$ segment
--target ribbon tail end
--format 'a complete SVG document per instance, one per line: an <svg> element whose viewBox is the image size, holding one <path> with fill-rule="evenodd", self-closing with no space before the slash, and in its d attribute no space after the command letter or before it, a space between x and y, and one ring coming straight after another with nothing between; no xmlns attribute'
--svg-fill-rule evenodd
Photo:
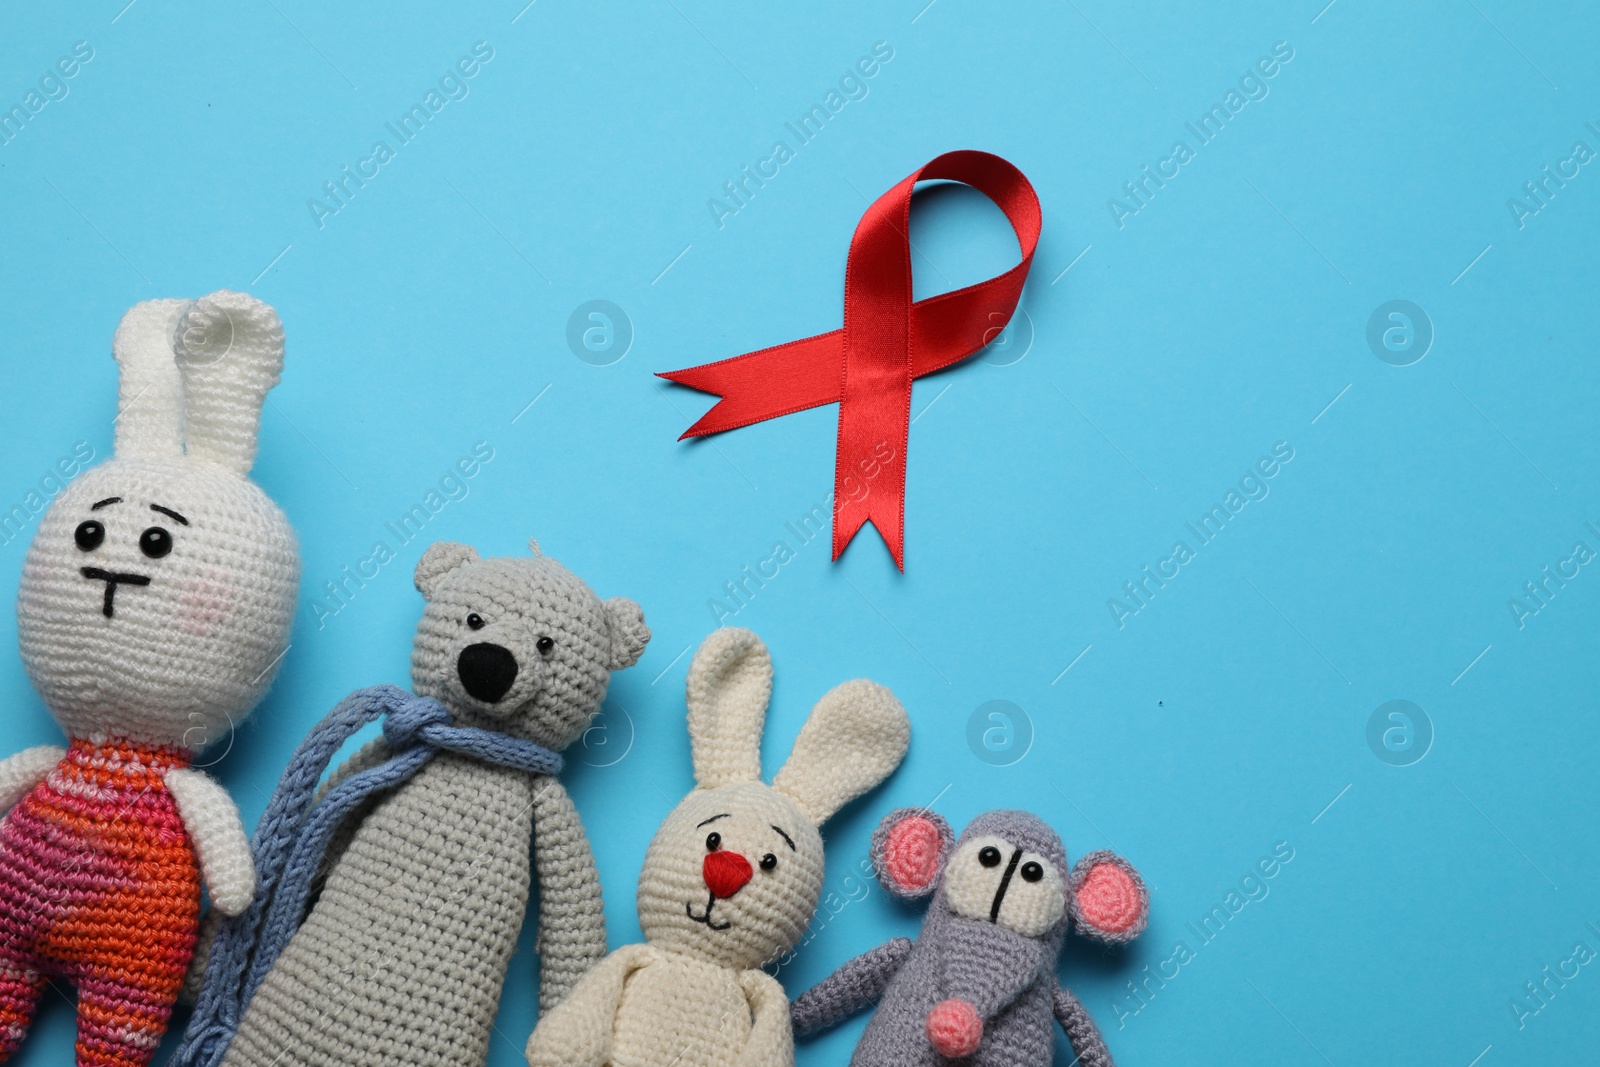
<svg viewBox="0 0 1600 1067"><path fill-rule="evenodd" d="M902 530L896 528L888 532L869 516L859 518L847 531L836 512L832 561L836 562L863 527L870 524L884 542L899 572L904 574Z"/></svg>
<svg viewBox="0 0 1600 1067"><path fill-rule="evenodd" d="M691 367L673 371L656 372L655 376L679 385L699 391L721 395L714 386L699 373L705 368L699 367Z"/></svg>
<svg viewBox="0 0 1600 1067"><path fill-rule="evenodd" d="M704 384L698 384L686 378L692 375L694 368L683 371L657 372L656 376L665 380L717 396L718 401L678 437L679 441L718 433L733 427L719 413L726 402L726 397Z"/></svg>
<svg viewBox="0 0 1600 1067"><path fill-rule="evenodd" d="M679 436L679 441L706 436L721 432L731 427L718 424L712 417L717 411L721 404L719 400L719 404L714 406Z"/></svg>
<svg viewBox="0 0 1600 1067"><path fill-rule="evenodd" d="M845 518L836 507L834 515L834 528L833 537L832 560L836 562L867 520L864 515L852 521Z"/></svg>
<svg viewBox="0 0 1600 1067"><path fill-rule="evenodd" d="M897 529L891 535L878 528L875 522L874 527L883 539L899 572L904 574L903 551L903 535L901 530Z"/></svg>

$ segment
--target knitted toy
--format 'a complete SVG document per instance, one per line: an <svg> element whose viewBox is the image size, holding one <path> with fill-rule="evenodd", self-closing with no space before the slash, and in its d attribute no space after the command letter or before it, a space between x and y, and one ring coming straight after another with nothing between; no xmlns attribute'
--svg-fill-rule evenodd
<svg viewBox="0 0 1600 1067"><path fill-rule="evenodd" d="M1055 967L1069 921L1082 933L1113 944L1129 942L1146 927L1149 897L1137 872L1122 859L1104 850L1088 854L1070 869L1059 836L1034 815L1019 811L992 811L975 818L957 841L943 818L922 808L891 812L873 836L872 860L888 892L905 900L934 894L918 940L897 938L849 962L796 1000L791 1013L797 1034L831 1026L875 1001L879 1004L851 1059L852 1067L933 1067L953 1061L984 1067L1039 1067L1051 1061L1052 1015L1065 1031L1079 1063L1087 1067L1111 1067L1113 1061L1094 1023L1080 1002L1056 982Z"/></svg>
<svg viewBox="0 0 1600 1067"><path fill-rule="evenodd" d="M189 764L199 749L224 738L263 696L287 645L299 570L294 536L281 511L246 477L254 458L261 405L282 369L283 333L274 310L246 295L222 291L196 301L159 300L138 304L125 315L113 341L121 384L114 457L67 486L44 516L26 556L17 608L23 664L70 744L28 749L0 765L0 1062L21 1043L49 976L63 977L77 987L78 1064L143 1066L159 1042L194 949L203 881L218 912L239 913L251 900L255 882L248 845L233 802L217 783Z"/></svg>
<svg viewBox="0 0 1600 1067"><path fill-rule="evenodd" d="M636 663L650 637L639 605L622 597L604 601L563 566L543 556L484 559L465 544L437 543L424 552L414 577L427 602L412 646L413 695L390 685L360 691L336 708L300 747L263 816L254 840L262 891L244 917L224 923L212 948L204 984L176 1065L472 1066L484 1063L503 980L527 909L532 867L538 877L542 1004L553 1006L606 951L602 903L592 852L572 800L556 779L560 750L582 734L603 702L611 672ZM383 737L359 751L318 794L316 784L332 755L360 726L383 717Z"/></svg>
<svg viewBox="0 0 1600 1067"><path fill-rule="evenodd" d="M887 689L866 680L846 682L822 697L803 727L788 760L770 787L760 781L760 743L773 674L767 649L754 634L733 628L715 631L699 648L687 676L688 722L697 787L668 816L649 846L639 881L638 914L646 942L620 948L591 970L568 998L542 1019L526 1046L531 1067L786 1067L794 1062L787 998L777 980L757 968L797 943L817 907L825 867L819 826L846 803L879 783L898 766L907 748L909 727L905 711Z"/></svg>

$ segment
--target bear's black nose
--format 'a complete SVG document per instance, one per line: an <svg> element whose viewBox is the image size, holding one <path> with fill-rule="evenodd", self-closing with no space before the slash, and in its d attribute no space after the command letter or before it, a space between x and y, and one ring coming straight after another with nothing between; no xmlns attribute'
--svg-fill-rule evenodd
<svg viewBox="0 0 1600 1067"><path fill-rule="evenodd" d="M513 654L504 647L489 643L477 643L464 648L458 658L458 675L467 693L476 699L491 704L500 701L510 689L518 673L518 664Z"/></svg>

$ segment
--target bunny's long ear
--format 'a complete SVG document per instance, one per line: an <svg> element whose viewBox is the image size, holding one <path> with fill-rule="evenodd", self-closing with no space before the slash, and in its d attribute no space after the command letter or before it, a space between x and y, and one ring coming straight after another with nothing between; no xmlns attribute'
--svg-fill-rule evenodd
<svg viewBox="0 0 1600 1067"><path fill-rule="evenodd" d="M185 386L184 436L189 456L213 462L244 476L250 470L255 456L262 404L268 391L277 384L283 363L284 332L276 312L269 306L245 294L221 290L200 299L187 309L177 329L176 351Z"/></svg>
<svg viewBox="0 0 1600 1067"><path fill-rule="evenodd" d="M909 747L909 721L904 708L889 689L865 679L846 682L834 688L819 701L800 732L790 756L773 783L775 789L791 798L815 825L820 825L847 803L877 785L897 768Z"/></svg>
<svg viewBox="0 0 1600 1067"><path fill-rule="evenodd" d="M114 338L114 355L119 367L119 412L116 422L114 451L120 457L179 456L182 451L182 417L183 387L174 352L174 331L188 301L175 299L144 301L125 312Z"/></svg>
<svg viewBox="0 0 1600 1067"><path fill-rule="evenodd" d="M702 788L714 788L728 784L757 781L760 777L760 742L772 684L772 668L769 653L761 639L748 630L729 627L714 631L699 647L689 669L686 688L688 720L696 782Z"/></svg>

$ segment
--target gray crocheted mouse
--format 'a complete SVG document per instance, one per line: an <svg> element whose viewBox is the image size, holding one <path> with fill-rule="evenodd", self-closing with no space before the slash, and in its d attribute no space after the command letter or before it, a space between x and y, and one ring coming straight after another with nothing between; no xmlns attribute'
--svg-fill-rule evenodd
<svg viewBox="0 0 1600 1067"><path fill-rule="evenodd" d="M611 672L636 663L650 637L639 605L622 597L602 601L576 576L546 556L485 559L469 546L439 542L423 553L414 580L427 601L411 654L414 696L390 686L358 692L340 708L382 708L385 733L338 770L320 795L336 810L346 795L365 797L338 823L322 860L320 884L303 918L252 990L220 1062L227 1067L266 1067L282 1063L331 1067L472 1066L484 1063L505 973L524 919L533 872L539 881L540 1006L553 1007L605 953L606 942L599 883L591 848L571 799L554 776L561 750L582 734L601 705ZM258 855L283 821L273 805L257 830ZM276 900L265 912L266 943L279 919ZM190 1037L204 1047L210 1039L192 1023ZM290 792L293 763L278 793ZM214 958L207 987L220 980ZM316 807L301 826L317 824ZM198 1018L211 1003L203 992Z"/></svg>
<svg viewBox="0 0 1600 1067"><path fill-rule="evenodd" d="M1040 1067L1051 1062L1052 1015L1065 1032L1083 1067L1111 1067L1113 1061L1094 1023L1078 999L1056 982L1055 966L1069 923L1081 933L1112 943L1128 942L1145 929L1149 897L1137 872L1121 858L1105 851L1090 853L1070 869L1060 837L1032 813L995 810L975 818L957 841L943 818L925 809L902 809L888 815L873 836L872 858L881 882L891 894L908 899L934 894L918 940L897 938L849 962L793 1002L791 1016L797 1035L829 1027L876 1001L878 1006L850 1061L853 1067L934 1067L954 1061L978 1067Z"/></svg>

